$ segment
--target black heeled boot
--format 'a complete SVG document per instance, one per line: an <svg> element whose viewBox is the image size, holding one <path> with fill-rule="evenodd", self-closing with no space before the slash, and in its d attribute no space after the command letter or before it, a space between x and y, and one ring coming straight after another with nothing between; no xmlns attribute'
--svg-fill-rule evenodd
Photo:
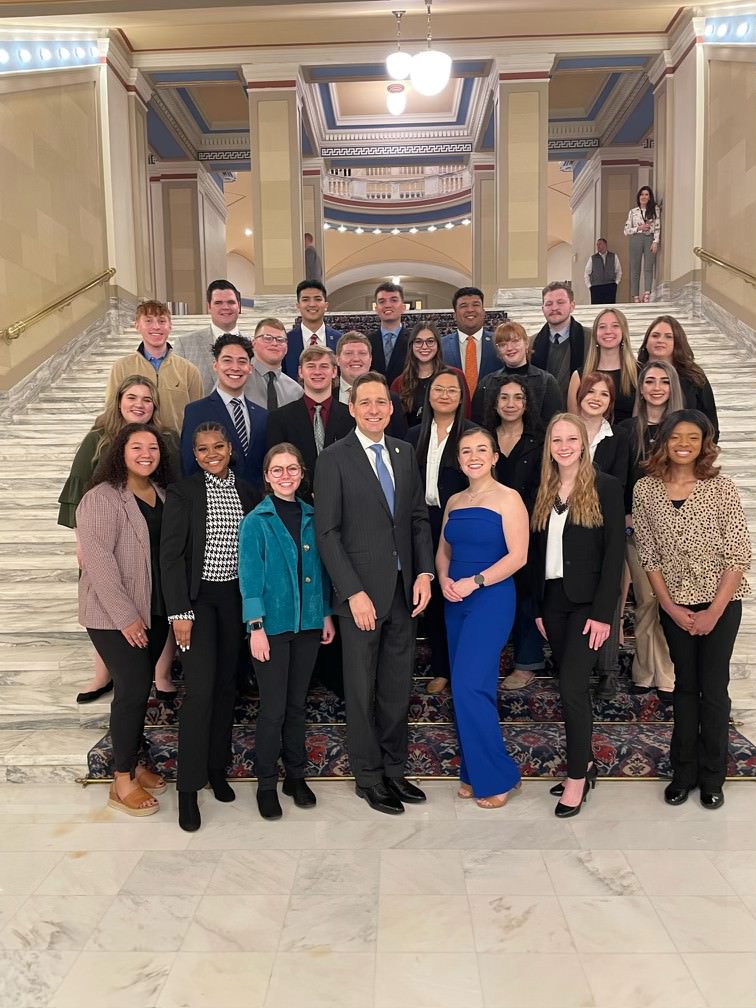
<svg viewBox="0 0 756 1008"><path fill-rule="evenodd" d="M182 830L189 832L197 831L201 825L201 820L196 791L178 791L178 797L179 825Z"/></svg>
<svg viewBox="0 0 756 1008"><path fill-rule="evenodd" d="M226 779L224 772L210 772L208 779L216 800L223 802L230 802L234 801L236 796L234 791Z"/></svg>

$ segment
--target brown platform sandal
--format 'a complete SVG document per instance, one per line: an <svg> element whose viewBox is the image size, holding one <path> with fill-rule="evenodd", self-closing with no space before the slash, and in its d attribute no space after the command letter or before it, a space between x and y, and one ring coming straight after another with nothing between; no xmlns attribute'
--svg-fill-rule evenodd
<svg viewBox="0 0 756 1008"><path fill-rule="evenodd" d="M512 796L521 790L522 784L521 782L509 791L503 794L476 799L476 805L483 809L497 809L506 805L511 796Z"/></svg>
<svg viewBox="0 0 756 1008"><path fill-rule="evenodd" d="M159 802L140 786L127 794L124 798L119 798L113 781L109 791L108 807L118 810L135 817L144 817L156 813L159 809Z"/></svg>
<svg viewBox="0 0 756 1008"><path fill-rule="evenodd" d="M136 767L135 775L135 779L143 790L154 796L164 793L167 789L167 784L164 778L160 775L150 770L141 764Z"/></svg>

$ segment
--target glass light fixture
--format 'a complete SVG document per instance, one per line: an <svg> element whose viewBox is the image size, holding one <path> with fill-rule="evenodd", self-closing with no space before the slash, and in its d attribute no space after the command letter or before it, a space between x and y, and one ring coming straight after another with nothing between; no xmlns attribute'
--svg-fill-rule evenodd
<svg viewBox="0 0 756 1008"><path fill-rule="evenodd" d="M392 11L396 21L397 49L386 58L386 69L389 76L393 79L399 81L407 79L410 73L412 58L408 52L401 50L401 19L405 11Z"/></svg>
<svg viewBox="0 0 756 1008"><path fill-rule="evenodd" d="M364 233L364 229L360 227L358 227L355 229L355 233L360 235Z"/></svg>
<svg viewBox="0 0 756 1008"><path fill-rule="evenodd" d="M8 63L10 59L10 56L7 50L3 49L0 49L0 65L4 65Z"/></svg>
<svg viewBox="0 0 756 1008"><path fill-rule="evenodd" d="M471 222L469 218L465 218L460 222L465 226L469 226Z"/></svg>
<svg viewBox="0 0 756 1008"><path fill-rule="evenodd" d="M31 52L27 49L21 47L17 52L17 56L19 61L23 63L27 63L31 62L32 56Z"/></svg>
<svg viewBox="0 0 756 1008"><path fill-rule="evenodd" d="M39 56L41 60L46 61L50 61L52 54L49 48L42 46L39 50Z"/></svg>
<svg viewBox="0 0 756 1008"><path fill-rule="evenodd" d="M391 234L394 235L398 235L400 234L400 230L398 228L394 228L391 230Z"/></svg>
<svg viewBox="0 0 756 1008"><path fill-rule="evenodd" d="M371 232L375 235L379 235L382 233L380 228L376 228Z"/></svg>
<svg viewBox="0 0 756 1008"><path fill-rule="evenodd" d="M406 105L406 93L404 85L400 83L394 83L387 86L386 102L388 111L395 116L399 116L404 112Z"/></svg>
<svg viewBox="0 0 756 1008"><path fill-rule="evenodd" d="M418 228L413 226L409 229L409 233L414 235L414 234L418 233Z"/></svg>
<svg viewBox="0 0 756 1008"><path fill-rule="evenodd" d="M70 57L70 51L66 46L61 46L58 51L59 56L61 60L68 60Z"/></svg>
<svg viewBox="0 0 756 1008"><path fill-rule="evenodd" d="M329 230L331 227L330 223L326 222L324 222L323 225L323 230Z"/></svg>
<svg viewBox="0 0 756 1008"><path fill-rule="evenodd" d="M452 61L448 54L432 48L431 11L431 0L426 0L427 21L426 50L416 54L412 59L412 66L410 74L411 83L418 92L425 96L432 96L440 93L449 81L452 65Z"/></svg>
<svg viewBox="0 0 756 1008"><path fill-rule="evenodd" d="M345 225L341 224L337 229L339 233L344 233L348 230L347 229Z"/></svg>
<svg viewBox="0 0 756 1008"><path fill-rule="evenodd" d="M250 228L245 228L244 233L245 237L251 237L253 233L252 229Z"/></svg>

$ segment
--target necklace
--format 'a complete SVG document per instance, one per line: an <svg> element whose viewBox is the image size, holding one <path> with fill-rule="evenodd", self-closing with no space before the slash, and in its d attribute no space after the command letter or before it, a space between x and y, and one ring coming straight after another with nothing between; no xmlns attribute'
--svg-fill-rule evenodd
<svg viewBox="0 0 756 1008"><path fill-rule="evenodd" d="M568 510L569 504L569 499L563 502L558 493L557 493L555 497L553 508L558 515L562 515L566 511Z"/></svg>
<svg viewBox="0 0 756 1008"><path fill-rule="evenodd" d="M467 491L468 495L472 501L476 500L481 496L491 491L494 487L490 485L484 489L478 491L474 493L468 488Z"/></svg>

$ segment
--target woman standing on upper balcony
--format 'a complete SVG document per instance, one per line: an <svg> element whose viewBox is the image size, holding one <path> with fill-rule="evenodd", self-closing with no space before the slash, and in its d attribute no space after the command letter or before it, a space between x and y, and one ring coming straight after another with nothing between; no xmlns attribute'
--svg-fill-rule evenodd
<svg viewBox="0 0 756 1008"><path fill-rule="evenodd" d="M630 209L623 233L630 238L629 247L630 275L630 295L636 304L640 301L649 302L653 279L654 259L658 250L660 235L660 212L656 204L652 189L648 186L642 186L637 193L637 205ZM642 299L640 295L640 281L641 259L643 263L644 287Z"/></svg>

